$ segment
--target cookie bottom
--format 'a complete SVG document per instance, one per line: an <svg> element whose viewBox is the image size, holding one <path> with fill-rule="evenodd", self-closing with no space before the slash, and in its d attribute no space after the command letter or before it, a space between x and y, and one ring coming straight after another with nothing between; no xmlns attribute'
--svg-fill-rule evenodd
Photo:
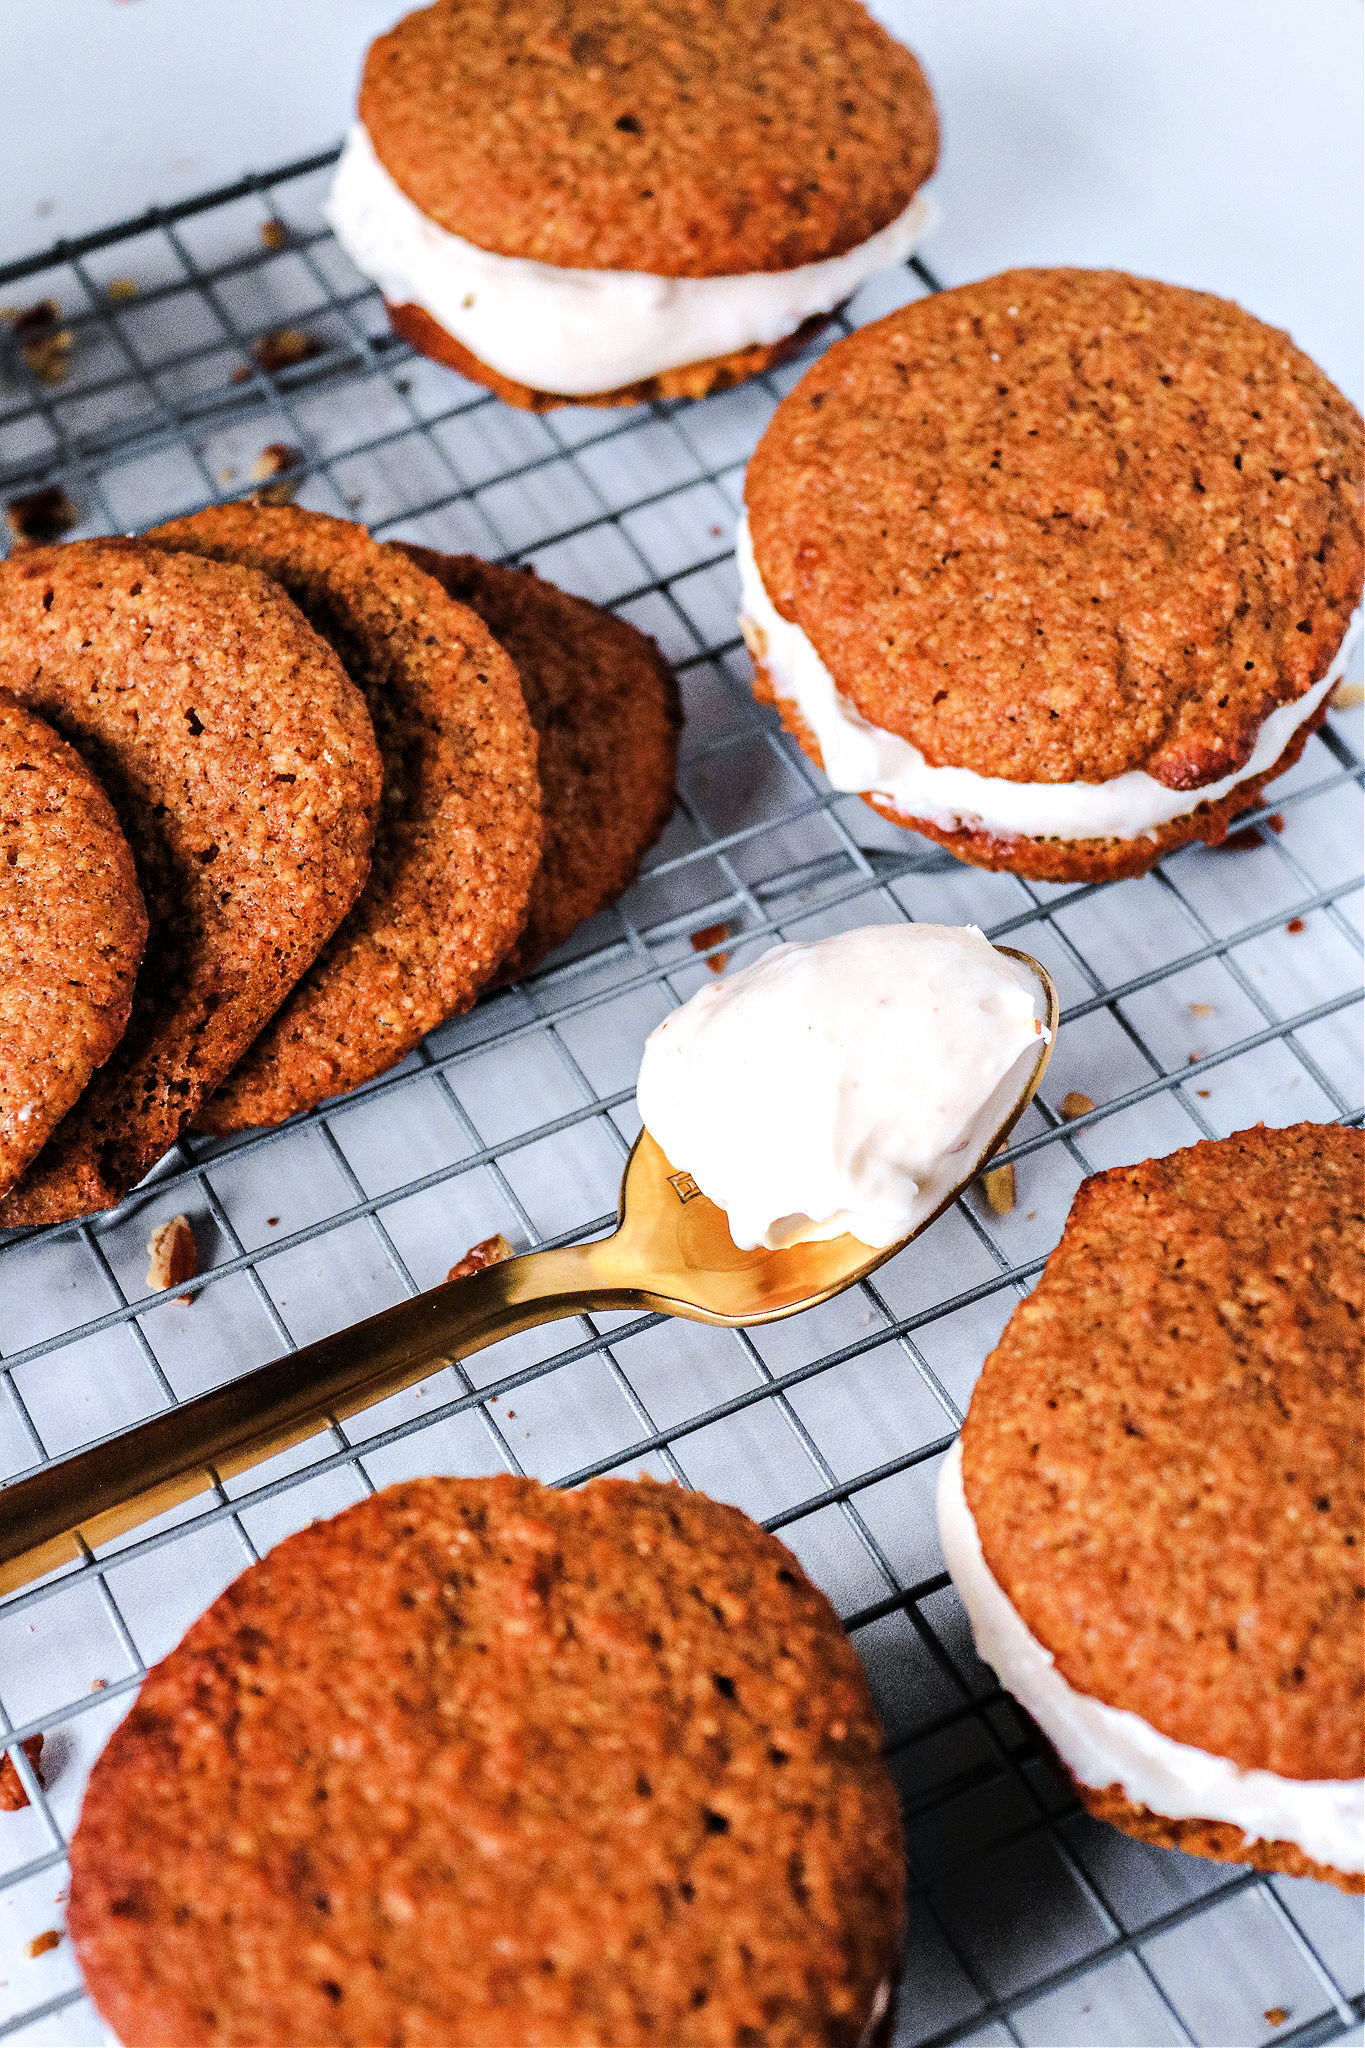
<svg viewBox="0 0 1365 2048"><path fill-rule="evenodd" d="M1090 1814L1139 1839L1209 1859L1252 1866L1265 1871L1325 1881L1348 1893L1365 1893L1365 1873L1346 1873L1312 1859L1292 1843L1278 1840L1247 1843L1241 1829L1234 1824L1196 1818L1170 1819L1130 1802L1116 1784L1100 1789L1082 1785L1072 1777L1076 1791Z"/></svg>
<svg viewBox="0 0 1365 2048"><path fill-rule="evenodd" d="M1204 804L1136 839L1098 838L1078 840L1000 835L984 830L952 829L900 812L883 798L867 793L861 799L888 821L936 841L966 864L1048 882L1098 882L1142 876L1178 847L1201 840L1212 847L1224 844L1235 816L1258 800L1265 785L1287 771L1300 757L1310 735L1324 723L1326 701L1298 729L1272 768L1243 782L1217 803ZM818 767L824 768L819 742L792 700L779 695L766 669L756 663L752 686L756 699L776 706L784 726Z"/></svg>
<svg viewBox="0 0 1365 2048"><path fill-rule="evenodd" d="M607 392L578 395L557 394L536 389L506 377L483 362L447 332L425 309L414 303L388 304L387 311L392 328L420 353L457 370L468 379L483 385L512 407L539 413L569 405L592 407L625 407L662 399L697 399L727 388L781 364L805 346L828 322L832 314L813 314L788 336L772 344L754 346L692 364L680 366Z"/></svg>

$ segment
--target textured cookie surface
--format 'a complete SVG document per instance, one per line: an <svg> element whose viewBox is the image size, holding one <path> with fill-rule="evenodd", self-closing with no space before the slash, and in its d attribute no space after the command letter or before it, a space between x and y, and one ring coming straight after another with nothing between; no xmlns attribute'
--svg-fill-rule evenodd
<svg viewBox="0 0 1365 2048"><path fill-rule="evenodd" d="M568 2043L854 2048L892 1963L901 1909L900 1821L862 1671L829 1605L782 1546L735 1510L669 1487L604 1480L565 1495L507 1477L405 1483L286 1540L229 1588L150 1677L91 1777L73 1850L69 1925L91 1995L120 2038L141 2043L428 2043L434 2048L561 2048Z"/></svg>
<svg viewBox="0 0 1365 2048"><path fill-rule="evenodd" d="M1017 781L1106 781L1138 767L1173 789L1195 789L1241 768L1268 713L1324 676L1361 596L1361 416L1291 340L1224 300L1111 272L1019 270L921 300L835 344L780 405L751 462L745 487L756 558L771 602L811 640L839 688L873 724L908 738L930 762Z"/></svg>
<svg viewBox="0 0 1365 2048"><path fill-rule="evenodd" d="M661 832L672 810L681 713L675 680L653 641L623 621L529 573L409 545L405 551L458 601L474 610L513 660L538 740L544 848L531 893L525 930L500 974L508 980L528 972L586 919L615 900L636 876L641 858Z"/></svg>
<svg viewBox="0 0 1365 2048"><path fill-rule="evenodd" d="M1361 1777L1365 1647L1362 1571L1362 1227L1365 1133L1303 1123L1281 1132L1260 1127L1091 1178L1078 1191L1061 1241L1033 1294L1017 1308L975 1391L963 1435L964 1485L990 1571L1076 1690L1135 1713L1174 1740L1293 1779Z"/></svg>
<svg viewBox="0 0 1365 2048"><path fill-rule="evenodd" d="M584 0L441 0L404 18L368 51L359 112L381 162L416 206L442 227L492 252L571 267L702 277L788 269L839 254L867 239L905 209L937 160L938 132L931 93L916 60L853 0L668 0L626 5Z"/></svg>
<svg viewBox="0 0 1365 2048"><path fill-rule="evenodd" d="M1199 840L1216 847L1225 841L1234 818L1259 800L1267 784L1296 764L1312 734L1326 721L1326 703L1306 719L1268 772L1251 776L1215 803L1200 803L1192 791L1190 811L1133 839L1097 838L1074 840L1039 836L997 835L981 829L951 829L904 812L876 793L866 793L863 800L889 821L933 839L967 864L1053 882L1114 880L1146 874L1177 847ZM768 668L756 661L752 685L756 699L776 705L784 725L818 767L825 766L821 746L794 701L781 695Z"/></svg>
<svg viewBox="0 0 1365 2048"><path fill-rule="evenodd" d="M167 555L138 542L84 542L17 555L0 568L0 671L15 694L78 746L108 793L133 853L151 927L128 1026L119 1045L0 1208L3 1225L58 1221L117 1201L169 1146L251 1041L355 900L367 873L379 796L380 762L363 700L334 655L277 585L253 570Z"/></svg>
<svg viewBox="0 0 1365 2048"><path fill-rule="evenodd" d="M278 578L364 691L384 763L384 792L368 885L351 915L200 1117L199 1126L221 1132L274 1123L376 1075L405 1057L433 1026L466 1009L520 932L541 845L535 740L512 663L474 614L455 603L399 549L375 542L358 525L295 508L233 505L165 525L149 537L158 545L248 564Z"/></svg>
<svg viewBox="0 0 1365 2048"><path fill-rule="evenodd" d="M0 690L0 1196L13 1184L123 1035L148 929L132 856L108 798L81 758L53 729Z"/></svg>

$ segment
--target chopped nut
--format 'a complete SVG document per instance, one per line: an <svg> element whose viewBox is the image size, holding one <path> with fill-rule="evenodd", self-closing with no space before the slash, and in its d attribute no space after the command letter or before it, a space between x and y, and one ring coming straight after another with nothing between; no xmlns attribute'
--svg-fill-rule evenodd
<svg viewBox="0 0 1365 2048"><path fill-rule="evenodd" d="M1290 2016L1290 2009L1283 2006L1275 2006L1265 2010L1264 2015L1265 2020L1270 2026L1275 2027L1282 2025Z"/></svg>
<svg viewBox="0 0 1365 2048"><path fill-rule="evenodd" d="M729 936L729 925L723 922L694 931L689 942L695 951L702 952L718 944ZM711 972L722 974L730 957L728 950L710 955L706 963Z"/></svg>
<svg viewBox="0 0 1365 2048"><path fill-rule="evenodd" d="M0 1762L0 1811L16 1811L29 1805L29 1797L11 1757L7 1753ZM44 1743L44 1736L40 1732L23 1740L21 1746L31 1765L37 1772Z"/></svg>
<svg viewBox="0 0 1365 2048"><path fill-rule="evenodd" d="M106 288L106 296L113 302L124 302L139 295L139 286L134 279L119 277L110 281Z"/></svg>
<svg viewBox="0 0 1365 2048"><path fill-rule="evenodd" d="M514 1256L514 1249L504 1234L499 1232L475 1244L466 1253L448 1272L446 1280L451 1281L468 1276L479 1271L502 1262Z"/></svg>
<svg viewBox="0 0 1365 2048"><path fill-rule="evenodd" d="M1207 1018L1215 1015L1215 1008L1212 1004L1205 1002L1190 1002L1187 1006L1191 1014L1198 1018Z"/></svg>
<svg viewBox="0 0 1365 2048"><path fill-rule="evenodd" d="M182 1213L159 1227L150 1239L147 1247L150 1259L147 1281L148 1288L164 1290L181 1285L195 1277L197 1270L197 1251L192 1229L187 1216Z"/></svg>
<svg viewBox="0 0 1365 2048"><path fill-rule="evenodd" d="M1095 1102L1087 1095L1079 1091L1070 1091L1063 1098L1060 1107L1062 1117L1068 1121L1091 1113L1096 1107Z"/></svg>
<svg viewBox="0 0 1365 2048"><path fill-rule="evenodd" d="M1365 686L1358 682L1342 681L1337 685L1330 698L1330 706L1333 710L1342 711L1354 708L1365 702Z"/></svg>
<svg viewBox="0 0 1365 2048"><path fill-rule="evenodd" d="M62 1936L56 1929L48 1929L29 1940L25 1951L29 1959L35 1959L59 1946Z"/></svg>
<svg viewBox="0 0 1365 2048"><path fill-rule="evenodd" d="M289 231L285 223L277 218L271 218L262 223L260 230L261 241L269 251L280 251L287 245L289 238Z"/></svg>
<svg viewBox="0 0 1365 2048"><path fill-rule="evenodd" d="M1286 923L1286 931L1293 935L1301 934L1305 928L1305 921L1300 917L1294 917Z"/></svg>
<svg viewBox="0 0 1365 2048"><path fill-rule="evenodd" d="M45 385L54 386L64 382L69 370L69 360L74 340L71 329L61 326L62 308L56 300L46 299L24 309L0 309L0 315L21 345L21 352L30 370Z"/></svg>
<svg viewBox="0 0 1365 2048"><path fill-rule="evenodd" d="M6 507L6 520L17 542L23 545L47 545L57 541L80 521L80 511L60 485L52 485L9 501Z"/></svg>
<svg viewBox="0 0 1365 2048"><path fill-rule="evenodd" d="M249 477L252 482L263 484L263 488L253 494L258 502L266 504L286 504L292 502L302 481L303 459L302 451L288 444L277 442L266 445L251 466Z"/></svg>
<svg viewBox="0 0 1365 2048"><path fill-rule="evenodd" d="M1006 1164L987 1171L983 1176L983 1185L987 1201L993 1212L999 1215L1009 1214L1016 1206L1016 1178L1013 1164Z"/></svg>
<svg viewBox="0 0 1365 2048"><path fill-rule="evenodd" d="M285 328L270 332L253 344L252 354L261 369L272 374L297 365L323 353L323 344L299 328ZM251 373L248 366L240 365L232 373L232 381L237 383L248 382Z"/></svg>

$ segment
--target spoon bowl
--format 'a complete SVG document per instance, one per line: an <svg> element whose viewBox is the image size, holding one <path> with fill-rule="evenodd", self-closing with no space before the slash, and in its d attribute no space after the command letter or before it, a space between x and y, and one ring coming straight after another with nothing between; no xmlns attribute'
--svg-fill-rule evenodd
<svg viewBox="0 0 1365 2048"><path fill-rule="evenodd" d="M736 1247L724 1215L643 1131L626 1163L615 1232L585 1244L531 1252L449 1282L288 1355L102 1442L0 1487L0 1593L8 1592L160 1513L412 1384L441 1365L529 1327L588 1310L647 1310L728 1327L765 1323L797 1313L847 1289L917 1239L962 1192L1006 1139L1042 1080L1057 1033L1059 1000L1048 972L1026 953L997 949L1026 967L1034 979L1038 1048L1026 1069L1021 1058L995 1091L960 1156L961 1172L906 1237L877 1249L849 1235L775 1250Z"/></svg>

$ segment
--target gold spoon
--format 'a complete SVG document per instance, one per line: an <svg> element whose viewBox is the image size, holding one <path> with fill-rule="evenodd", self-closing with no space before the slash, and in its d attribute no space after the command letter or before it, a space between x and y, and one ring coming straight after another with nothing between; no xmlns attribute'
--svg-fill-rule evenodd
<svg viewBox="0 0 1365 2048"><path fill-rule="evenodd" d="M1008 1135L1040 1083L1056 1036L1059 1002L1050 976L1030 955L1000 947L1036 977L1036 1012L1046 1031L1025 1084L1000 1107L1002 1117L928 1216L898 1244L875 1250L850 1235L776 1251L736 1248L723 1212L700 1193L689 1175L675 1171L647 1131L636 1142L623 1175L616 1230L606 1238L575 1246L532 1252L436 1287L358 1324L300 1349L92 1447L0 1488L0 1593L9 1592L181 1502L309 1437L331 1418L348 1416L416 1382L440 1364L538 1324L589 1310L650 1310L718 1325L738 1326L776 1320L822 1302L863 1278L921 1234L955 1200Z"/></svg>

